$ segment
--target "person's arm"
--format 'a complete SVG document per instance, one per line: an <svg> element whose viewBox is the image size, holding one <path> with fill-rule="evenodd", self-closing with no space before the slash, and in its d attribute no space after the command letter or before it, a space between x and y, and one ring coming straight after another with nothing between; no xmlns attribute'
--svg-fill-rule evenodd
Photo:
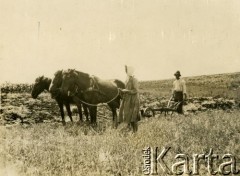
<svg viewBox="0 0 240 176"><path fill-rule="evenodd" d="M132 80L133 82L133 89L131 90L127 89L123 89L122 92L129 94L132 94L133 95L138 93L139 85L138 84L138 80L136 78L132 78L131 82Z"/></svg>
<svg viewBox="0 0 240 176"><path fill-rule="evenodd" d="M129 90L129 94L137 94L139 89L139 87L138 80L135 78L133 78L132 82L133 80L133 89L131 90Z"/></svg>

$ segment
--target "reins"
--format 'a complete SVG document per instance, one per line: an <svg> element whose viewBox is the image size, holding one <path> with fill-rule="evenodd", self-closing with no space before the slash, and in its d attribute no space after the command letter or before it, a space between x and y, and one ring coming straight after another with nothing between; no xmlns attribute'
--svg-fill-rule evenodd
<svg viewBox="0 0 240 176"><path fill-rule="evenodd" d="M90 106L96 106L104 105L110 103L116 99L119 95L119 91L120 93L119 89L117 89L118 91L116 96L109 101L101 103L95 104L88 103L84 101L79 98L79 101L84 104ZM99 105L99 104L100 104L101 105Z"/></svg>
<svg viewBox="0 0 240 176"><path fill-rule="evenodd" d="M73 96L77 96L80 102L86 105L91 106L98 106L99 104L101 105L102 103L102 105L110 103L116 99L120 94L120 91L118 87L116 86L118 91L115 97L110 100L109 101L95 104L89 103L79 98L80 97L76 95L79 93L79 88L77 84L76 83L75 91L75 95ZM91 81L92 79L92 83L90 83L90 88L89 86L88 90L84 91L80 91L83 93L89 91L89 92L94 90L101 94L105 96L108 96L102 92L101 91L98 84L97 83L96 78L95 80L95 76L91 76L90 79ZM95 86L98 89L94 89ZM93 89L90 89L91 88Z"/></svg>

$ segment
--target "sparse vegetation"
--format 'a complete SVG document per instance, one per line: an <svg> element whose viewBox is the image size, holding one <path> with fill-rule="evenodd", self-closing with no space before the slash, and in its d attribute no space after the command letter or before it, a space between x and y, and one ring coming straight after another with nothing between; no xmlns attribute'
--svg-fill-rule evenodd
<svg viewBox="0 0 240 176"><path fill-rule="evenodd" d="M239 72L237 73L225 74L207 75L191 77L185 77L184 79L186 80L188 95L190 97L220 97L229 98L240 99L240 83L239 78L240 80L240 74ZM169 96L171 92L172 84L173 80L169 79L171 80L149 81L145 81L141 83L141 89L142 93L149 93L158 97L169 97Z"/></svg>
<svg viewBox="0 0 240 176"><path fill-rule="evenodd" d="M240 114L239 107L230 108L226 111L218 108L190 113L184 116L173 114L173 116L166 116L159 114L151 118L143 118L139 123L139 130L135 135L127 131L122 125L117 129L112 129L111 124L111 113L106 107L99 107L98 114L98 127L92 127L84 123L80 124L77 123L78 117L74 114L74 123L68 122L66 126L62 125L57 105L54 100L51 99L49 94L44 93L36 100L31 99L30 94L25 92L19 93L2 93L1 98L0 131L0 175L21 176L59 175L68 176L96 175L111 176L142 175L142 149L148 146L161 148L168 146L172 147L166 162L170 165L173 157L179 153L184 153L190 156L195 153L208 153L211 147L219 156L230 152L238 158L240 154L240 127L239 118ZM225 79L230 77L237 78L232 74L220 75L202 77L207 81L202 81L201 77L186 78L189 90L191 92L199 97L211 97L216 96L225 97L218 92L226 91L226 98L238 100L237 93L238 89L233 89L225 85L231 85L231 79ZM149 104L167 99L170 96L171 80L164 81L154 81L141 83L141 98L142 104ZM200 175L207 175L207 169L203 163L201 163ZM159 167L159 176L163 172ZM240 170L239 158L237 165ZM210 86L212 91L209 91Z"/></svg>
<svg viewBox="0 0 240 176"><path fill-rule="evenodd" d="M146 119L140 122L138 134L132 134L124 131L112 129L108 126L105 130L101 125L96 129L87 126L83 126L68 124L64 128L61 123L48 123L34 124L30 126L23 125L17 126L1 126L0 130L1 134L1 150L0 155L2 163L1 172L2 175L8 175L5 173L14 173L17 175L97 175L142 175L142 149L148 146L157 146L161 148L167 146L172 147L170 157L182 152L191 155L194 153L207 153L211 147L215 153L222 154L231 153L239 156L240 152L240 124L237 122L240 114L239 110L232 113L227 113L223 111L214 112L207 112L195 115L194 114L184 117L180 116L164 117L164 116ZM202 169L202 174L206 173L208 169Z"/></svg>

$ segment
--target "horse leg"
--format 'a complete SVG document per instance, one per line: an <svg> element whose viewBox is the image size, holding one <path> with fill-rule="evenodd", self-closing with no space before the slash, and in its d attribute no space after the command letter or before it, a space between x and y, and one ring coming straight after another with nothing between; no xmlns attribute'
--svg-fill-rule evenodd
<svg viewBox="0 0 240 176"><path fill-rule="evenodd" d="M70 107L70 104L68 103L66 103L65 106L69 117L71 121L72 122L73 122L72 115Z"/></svg>
<svg viewBox="0 0 240 176"><path fill-rule="evenodd" d="M57 101L58 105L59 106L62 119L62 124L65 125L66 125L66 123L64 117L63 103L59 101Z"/></svg>
<svg viewBox="0 0 240 176"><path fill-rule="evenodd" d="M82 107L80 102L79 104L77 104L78 111L79 115L79 122L82 122L83 120L82 111Z"/></svg>
<svg viewBox="0 0 240 176"><path fill-rule="evenodd" d="M93 107L93 123L96 124L97 122L97 107L95 107L97 106Z"/></svg>
<svg viewBox="0 0 240 176"><path fill-rule="evenodd" d="M133 128L133 133L136 133L138 130L138 126L137 122L131 122L132 130Z"/></svg>
<svg viewBox="0 0 240 176"><path fill-rule="evenodd" d="M116 110L116 108L111 108L113 119L113 123L115 120L117 115Z"/></svg>
<svg viewBox="0 0 240 176"><path fill-rule="evenodd" d="M117 116L116 107L114 105L110 104L108 104L112 112L113 120L112 126L113 128L117 128Z"/></svg>
<svg viewBox="0 0 240 176"><path fill-rule="evenodd" d="M117 128L118 125L117 120L117 115L116 108L112 108L113 122L113 127L116 128Z"/></svg>
<svg viewBox="0 0 240 176"><path fill-rule="evenodd" d="M89 117L88 119L89 115L88 109L87 105L83 104L83 107L84 113L86 117L86 121L89 121Z"/></svg>
<svg viewBox="0 0 240 176"><path fill-rule="evenodd" d="M89 107L89 108L91 120L91 124L97 123L96 122L97 108L96 106L93 106Z"/></svg>

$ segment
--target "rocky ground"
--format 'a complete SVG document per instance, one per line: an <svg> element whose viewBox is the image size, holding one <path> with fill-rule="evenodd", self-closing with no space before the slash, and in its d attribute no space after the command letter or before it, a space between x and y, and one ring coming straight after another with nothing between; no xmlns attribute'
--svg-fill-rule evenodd
<svg viewBox="0 0 240 176"><path fill-rule="evenodd" d="M29 93L7 93L9 94L3 93L1 96L1 109L0 107L1 115L1 125L7 124L26 123L36 123L61 122L60 112L55 100L51 99L50 94L45 92L36 99L33 99ZM192 113L211 110L225 110L230 111L239 108L239 102L233 99L229 99L217 97L190 97L184 104L184 109L185 113ZM167 107L169 99L162 97L157 97L150 94L140 94L141 105L141 109L151 108L156 109ZM111 113L107 107L98 107L98 116L105 117L106 120L111 120ZM78 115L77 112L78 112L76 107L72 106L73 115L76 119ZM65 115L66 122L70 119ZM100 122L103 118L100 118Z"/></svg>

